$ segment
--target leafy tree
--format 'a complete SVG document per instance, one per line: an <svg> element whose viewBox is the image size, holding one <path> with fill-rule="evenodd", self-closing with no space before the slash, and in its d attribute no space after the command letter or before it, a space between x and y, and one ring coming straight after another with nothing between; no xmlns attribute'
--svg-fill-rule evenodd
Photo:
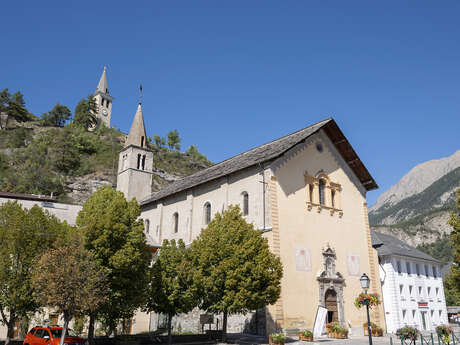
<svg viewBox="0 0 460 345"><path fill-rule="evenodd" d="M193 283L193 268L189 256L189 252L185 247L184 242L180 239L176 245L175 240L164 240L159 256L151 269L148 299L146 306L146 310L168 315L168 344L172 344L171 329L171 323L172 317L180 313L186 313L190 311L198 305L197 291L196 287Z"/></svg>
<svg viewBox="0 0 460 345"><path fill-rule="evenodd" d="M31 282L32 273L36 270L35 264L36 260L53 245L58 237L66 234L70 230L66 222L62 223L55 217L50 215L39 207L34 205L30 210L24 209L16 202L8 202L0 206L0 306L1 322L8 327L6 345L13 336L14 322L20 318L27 318L28 314L32 313L38 309L40 305L33 296L33 290Z"/></svg>
<svg viewBox="0 0 460 345"><path fill-rule="evenodd" d="M460 187L457 191L457 212L452 212L450 218L448 222L453 228L450 236L451 242L453 249L453 263L449 275L445 279L446 299L448 295L452 302L460 303Z"/></svg>
<svg viewBox="0 0 460 345"><path fill-rule="evenodd" d="M169 132L168 135L168 145L170 148L171 149L178 150L176 151L180 150L180 142L181 140L179 136L179 131L178 133L177 129L173 129L175 130Z"/></svg>
<svg viewBox="0 0 460 345"><path fill-rule="evenodd" d="M145 236L143 232L144 227L142 221L138 219L140 215L140 209L136 200L127 201L122 193L108 186L100 187L86 202L77 217L77 225L83 231L86 249L93 253L97 262L109 272L106 287L108 295L107 301L100 306L94 313L90 313L90 325L87 338L92 341L94 333L94 323L96 315L104 319L110 326L111 334L118 322L123 319L132 317L136 309L145 305L145 298L148 281L148 270L151 257L147 247Z"/></svg>
<svg viewBox="0 0 460 345"><path fill-rule="evenodd" d="M165 146L166 141L164 140L166 139L158 135L155 135L154 138L155 145L160 148L164 146Z"/></svg>
<svg viewBox="0 0 460 345"><path fill-rule="evenodd" d="M44 306L56 308L59 313L63 314L64 322L63 330L60 339L60 345L63 345L69 323L73 317L77 316L89 311L94 311L105 299L105 294L106 272L96 261L94 255L90 252L84 249L83 245L79 236L75 236L70 242L56 249L52 249L42 255L35 269L32 281L38 301Z"/></svg>
<svg viewBox="0 0 460 345"><path fill-rule="evenodd" d="M49 125L59 127L63 127L66 121L70 120L72 115L70 109L67 107L58 103L53 107L53 109L52 110L42 115L42 123L45 125Z"/></svg>
<svg viewBox="0 0 460 345"><path fill-rule="evenodd" d="M75 109L74 119L74 123L86 129L94 128L98 123L96 115L98 108L96 101L93 95L89 95L86 99L82 99L77 105Z"/></svg>
<svg viewBox="0 0 460 345"><path fill-rule="evenodd" d="M196 281L201 290L202 299L200 307L205 310L217 313L223 313L223 340L226 341L227 318L228 314L237 314L259 309L276 302L279 297L282 273L282 267L279 257L270 252L267 240L262 238L261 233L254 229L253 225L246 222L242 215L238 206L230 206L225 212L217 214L191 246L192 251L193 265L198 271Z"/></svg>
<svg viewBox="0 0 460 345"><path fill-rule="evenodd" d="M207 160L206 156L200 153L195 145L192 145L187 149L186 154L192 157L196 160L198 161L202 161L207 163L211 163Z"/></svg>
<svg viewBox="0 0 460 345"><path fill-rule="evenodd" d="M7 113L8 115L7 121L10 116L18 122L23 122L31 120L34 116L28 112L28 111L25 107L25 102L23 96L19 91L13 94L9 93L8 89L6 88L0 92L0 113L3 112ZM7 127L7 122L5 126Z"/></svg>
<svg viewBox="0 0 460 345"><path fill-rule="evenodd" d="M61 130L57 131L55 136L52 138L53 144L51 148L53 155L53 161L56 168L61 172L69 174L75 173L80 164L80 155L79 148L76 142L77 137L71 127L66 127Z"/></svg>

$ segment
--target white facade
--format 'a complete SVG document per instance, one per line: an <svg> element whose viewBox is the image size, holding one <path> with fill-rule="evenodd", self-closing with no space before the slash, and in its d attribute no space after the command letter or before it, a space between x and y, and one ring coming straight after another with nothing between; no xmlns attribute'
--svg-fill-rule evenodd
<svg viewBox="0 0 460 345"><path fill-rule="evenodd" d="M22 199L19 193L17 198L5 197L0 196L0 205L5 203L9 201L13 202L15 201L19 203L23 208L29 209L36 205L42 208L58 218L59 220L64 221L71 225L75 225L76 219L78 214L82 207L81 205L74 205L70 204L58 203L53 201L41 200L32 200Z"/></svg>
<svg viewBox="0 0 460 345"><path fill-rule="evenodd" d="M387 328L388 332L395 333L397 329L406 326L412 326L423 332L424 331L430 332L435 331L435 326L448 323L447 316L447 312L442 279L439 263L409 257L394 255L388 255L390 256L380 257L380 275L382 284L383 300Z"/></svg>

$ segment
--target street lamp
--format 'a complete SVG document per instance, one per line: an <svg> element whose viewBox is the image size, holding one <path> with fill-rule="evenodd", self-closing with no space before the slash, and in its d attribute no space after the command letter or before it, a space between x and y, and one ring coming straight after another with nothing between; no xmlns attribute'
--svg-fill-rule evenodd
<svg viewBox="0 0 460 345"><path fill-rule="evenodd" d="M364 301L365 306L366 304L368 331L369 341L369 345L372 345L371 324L370 322L369 307L369 302L371 301L367 297ZM364 272L360 279L360 282L362 287L366 294L370 286L370 278Z"/></svg>

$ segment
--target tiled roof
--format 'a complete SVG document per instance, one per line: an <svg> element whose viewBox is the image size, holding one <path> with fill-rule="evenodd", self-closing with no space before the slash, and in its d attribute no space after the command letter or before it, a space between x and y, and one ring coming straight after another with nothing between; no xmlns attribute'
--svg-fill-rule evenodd
<svg viewBox="0 0 460 345"><path fill-rule="evenodd" d="M164 198L176 193L183 191L252 166L260 164L274 159L280 156L293 147L306 139L313 134L324 128L328 136L354 172L367 190L378 188L377 184L361 162L352 148L332 118L328 118L310 126L278 139L262 145L228 159L217 164L176 181L167 186L155 194L141 202L141 206Z"/></svg>
<svg viewBox="0 0 460 345"><path fill-rule="evenodd" d="M440 261L425 253L409 245L393 236L373 231L371 233L372 243L373 247L377 250L379 256L395 255L409 257L416 259L418 259L440 263Z"/></svg>

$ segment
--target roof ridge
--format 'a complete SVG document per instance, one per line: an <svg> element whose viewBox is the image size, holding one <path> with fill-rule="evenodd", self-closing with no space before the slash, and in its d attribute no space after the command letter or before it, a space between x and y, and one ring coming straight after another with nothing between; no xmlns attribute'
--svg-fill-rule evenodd
<svg viewBox="0 0 460 345"><path fill-rule="evenodd" d="M213 165L209 167L194 173L190 175L184 176L181 180L188 177L212 168L224 163L234 158L236 158L248 153L256 149L258 149L270 144L272 144L278 141L294 135L302 131L306 130L319 124L322 122L327 122L333 119L330 117L324 120L320 121L319 121L309 126L303 128L294 132L283 136L273 140L251 148L243 152L230 157Z"/></svg>
<svg viewBox="0 0 460 345"><path fill-rule="evenodd" d="M230 157L211 166L201 170L189 175L187 175L175 181L169 185L163 188L167 188L183 180L212 169L217 167L222 164L230 160L235 158L240 157L256 149L258 149L270 144L272 144L276 142L294 135L303 131L311 128L323 122L326 123L334 119L330 117L325 119L291 133L278 138L260 145L254 147L236 155ZM147 200L153 197L156 193L152 195L143 200Z"/></svg>

